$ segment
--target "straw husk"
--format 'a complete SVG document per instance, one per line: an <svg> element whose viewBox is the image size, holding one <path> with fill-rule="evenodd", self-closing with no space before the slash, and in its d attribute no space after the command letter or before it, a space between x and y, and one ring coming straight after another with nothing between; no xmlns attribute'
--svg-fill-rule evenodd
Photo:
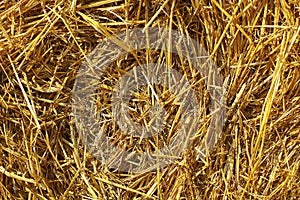
<svg viewBox="0 0 300 200"><path fill-rule="evenodd" d="M221 0L186 1L182 0L155 0L151 1L111 0L94 1L74 0L39 1L31 0L9 1L0 1L0 181L0 196L4 199L251 199L298 199L300 195L300 61L300 2L295 0L254 1L246 0L233 1ZM224 82L227 112L224 126L217 144L205 157L201 157L201 146L198 142L204 135L198 134L188 151L174 162L164 168L139 174L117 172L107 167L91 154L83 143L72 116L72 91L77 71L89 54L103 39L117 33L139 27L164 27L168 29L180 30L192 37L205 48L218 68ZM138 53L129 57L130 62L125 62L126 57L120 57L119 62L131 65L136 56L145 61L161 59L166 55L156 52L150 52L148 57ZM120 140L126 136L113 131L116 140ZM203 104L202 110L206 110L206 100L202 98ZM102 101L102 106L109 106L109 101ZM143 93L138 93L135 98L142 98ZM203 89L199 83L198 89L201 94ZM146 140L146 147L152 143ZM132 116L137 117L135 112Z"/></svg>

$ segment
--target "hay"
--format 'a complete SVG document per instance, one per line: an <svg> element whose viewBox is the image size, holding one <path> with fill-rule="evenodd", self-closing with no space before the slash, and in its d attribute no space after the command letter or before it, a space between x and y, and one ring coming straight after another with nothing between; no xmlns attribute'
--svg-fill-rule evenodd
<svg viewBox="0 0 300 200"><path fill-rule="evenodd" d="M234 1L222 0L188 1L178 0L154 1L104 0L100 1L68 0L45 1L21 0L19 1L0 1L0 191L1 199L222 199L297 199L300 195L300 152L300 105L300 40L300 2L296 0L254 1L246 0ZM216 146L205 158L201 158L197 138L187 153L165 168L142 174L132 174L116 172L106 167L85 148L74 125L71 104L72 90L78 69L88 55L102 39L119 32L138 27L163 27L183 31L202 45L210 54L223 78L226 94L227 113L225 127ZM148 57L144 57L145 61L158 59L165 55L150 51ZM135 55L128 56L130 62L120 61L126 63L134 62L135 56L142 57L137 51ZM154 138L152 142L148 142L143 148L156 144ZM134 98L141 99L143 94L139 93ZM123 137L116 133L115 140ZM132 115L137 116L136 110Z"/></svg>

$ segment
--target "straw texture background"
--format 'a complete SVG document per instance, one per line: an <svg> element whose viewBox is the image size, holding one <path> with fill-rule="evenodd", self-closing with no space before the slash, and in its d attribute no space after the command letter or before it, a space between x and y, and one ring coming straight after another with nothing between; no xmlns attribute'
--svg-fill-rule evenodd
<svg viewBox="0 0 300 200"><path fill-rule="evenodd" d="M102 0L98 1L88 0L0 0L0 193L1 199L176 199L298 199L300 195L300 19L300 0L176 0ZM87 54L104 38L121 31L137 27L164 27L183 31L199 42L209 53L217 66L225 84L227 113L225 126L218 144L203 160L199 158L196 146L175 163L161 170L137 175L116 173L105 167L86 150L76 132L71 115L71 103L72 89L77 71Z"/></svg>

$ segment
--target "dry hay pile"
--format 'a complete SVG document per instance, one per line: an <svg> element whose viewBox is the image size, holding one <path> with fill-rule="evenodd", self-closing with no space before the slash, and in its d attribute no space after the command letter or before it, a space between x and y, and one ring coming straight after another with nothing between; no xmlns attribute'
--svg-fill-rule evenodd
<svg viewBox="0 0 300 200"><path fill-rule="evenodd" d="M94 1L90 0L24 0L16 1L0 0L0 7L0 191L1 199L176 199L298 199L300 195L300 133L300 0L237 0L233 1L223 0L157 0L153 1L109 0ZM221 75L226 89L226 122L217 145L205 158L199 157L197 140L182 157L164 168L145 173L135 174L116 172L106 167L85 148L74 126L71 103L72 91L76 74L86 55L91 52L102 39L126 29L150 27L163 27L187 33L209 52ZM135 62L137 57L128 56L118 59L126 69ZM161 59L166 55L153 52L145 56L136 54L141 60L154 59ZM134 98L141 98L142 91ZM117 134L114 139L121 140ZM164 90L157 86L156 90ZM133 112L135 118L138 114Z"/></svg>

